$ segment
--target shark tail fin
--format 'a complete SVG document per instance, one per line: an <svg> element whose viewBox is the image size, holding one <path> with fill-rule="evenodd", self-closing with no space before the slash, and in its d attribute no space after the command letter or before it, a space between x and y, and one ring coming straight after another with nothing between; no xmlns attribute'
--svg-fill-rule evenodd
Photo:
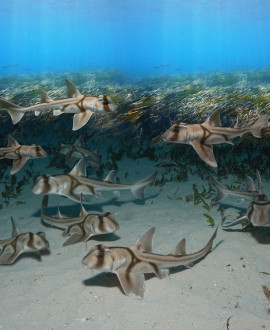
<svg viewBox="0 0 270 330"><path fill-rule="evenodd" d="M144 199L144 192L147 186L149 185L153 185L155 181L157 173L156 171L155 173L154 173L142 180L136 183L132 189L131 187L131 191L134 195L136 197L139 199Z"/></svg>
<svg viewBox="0 0 270 330"><path fill-rule="evenodd" d="M211 176L211 183L215 186L216 190L216 195L214 199L212 199L211 204L211 206L213 206L215 205L229 195L226 192L226 188L225 188L216 180Z"/></svg>
<svg viewBox="0 0 270 330"><path fill-rule="evenodd" d="M268 127L268 123L269 115L266 115L268 114L262 116L250 127L250 131L253 136L259 138L261 138L261 130L264 128Z"/></svg>
<svg viewBox="0 0 270 330"><path fill-rule="evenodd" d="M10 102L4 100L0 100L0 107L1 107L7 110L12 120L13 125L14 124L18 123L21 119L23 117L24 113L20 111L21 109L22 111L23 107L18 106Z"/></svg>

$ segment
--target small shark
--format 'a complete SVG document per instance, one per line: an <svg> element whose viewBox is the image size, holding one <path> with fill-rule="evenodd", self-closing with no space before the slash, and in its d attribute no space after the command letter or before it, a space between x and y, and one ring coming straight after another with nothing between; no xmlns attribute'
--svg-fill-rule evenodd
<svg viewBox="0 0 270 330"><path fill-rule="evenodd" d="M71 144L65 144L61 143L59 148L59 152L64 155L65 155L65 160L66 164L70 167L74 167L73 166L77 158L87 158L87 163L96 171L97 171L101 164L101 162L100 158L97 154L96 152L92 152L82 147L82 134L76 141L75 143Z"/></svg>
<svg viewBox="0 0 270 330"><path fill-rule="evenodd" d="M41 91L41 104L36 104L29 107L21 107L5 100L0 100L0 107L1 107L7 110L11 117L13 125L17 123L21 120L25 113L29 111L34 112L37 117L43 110L54 110L53 113L56 116L66 113L70 113L75 114L73 118L73 129L74 131L79 129L85 125L91 117L94 112L108 112L115 111L117 107L110 98L105 95L102 95L98 97L82 95L73 83L66 79L67 92L68 98L59 100L54 100L48 96L46 92Z"/></svg>
<svg viewBox="0 0 270 330"><path fill-rule="evenodd" d="M237 128L222 127L220 117L220 109L217 109L208 117L204 123L200 124L184 124L186 123L175 124L162 135L163 141L168 142L186 144L192 145L195 150L204 162L213 167L217 167L216 160L213 151L213 145L216 144L225 143L234 144L229 140L235 137L241 136L249 131L254 137L261 138L261 130L266 127L268 127L268 123L269 115L262 115L254 124L249 127Z"/></svg>
<svg viewBox="0 0 270 330"><path fill-rule="evenodd" d="M86 158L82 158L74 167L69 174L52 175L46 174L38 177L32 189L33 193L45 195L54 194L65 196L77 202L80 202L80 195L90 195L101 198L101 191L107 191L130 190L137 198L142 199L144 198L144 192L147 186L154 183L156 176L156 172L145 178L145 179L134 184L130 184L126 185L113 183L115 171L111 171L106 178L102 181L93 180L86 177Z"/></svg>
<svg viewBox="0 0 270 330"><path fill-rule="evenodd" d="M142 298L144 294L144 273L154 273L157 277L161 279L165 277L169 274L169 268L183 266L190 267L194 261L206 256L211 251L213 242L216 236L218 227L208 242L200 251L190 254L186 254L186 242L184 238L179 242L169 255L152 254L152 239L155 229L154 227L145 232L136 244L129 247L108 247L102 244L94 246L83 259L82 263L90 269L97 269L101 271L111 272L116 274L119 280L125 294L128 295L132 293Z"/></svg>
<svg viewBox="0 0 270 330"><path fill-rule="evenodd" d="M11 217L12 224L13 228L13 237L4 240L0 240L0 265L7 264L11 264L17 259L20 254L27 252L33 252L37 254L40 259L40 250L49 249L49 244L46 238L45 233L41 232L35 234L31 232L21 233L16 224L13 218Z"/></svg>
<svg viewBox="0 0 270 330"><path fill-rule="evenodd" d="M259 226L268 227L270 226L270 202L267 197L264 193L262 187L261 179L259 171L257 169L256 174L257 182L258 186L258 190L256 190L254 182L252 178L248 176L246 179L246 191L232 190L228 189L224 187L213 178L211 176L211 180L216 189L217 193L216 197L212 200L211 205L214 205L222 200L229 195L234 195L245 199L252 200L248 207L246 214L232 222L227 224L223 224L223 228L228 228L234 226L238 224L243 224L246 228L250 223L255 227Z"/></svg>
<svg viewBox="0 0 270 330"><path fill-rule="evenodd" d="M89 214L81 203L81 211L79 217L71 218L64 218L59 209L56 216L54 217L44 214L44 208L47 207L48 199L47 195L42 199L41 215L42 219L47 223L51 224L57 227L63 228L64 226L65 229L62 235L63 237L70 236L63 244L62 246L66 246L80 242L85 242L89 240L93 236L106 234L111 233L119 229L119 224L116 222L112 213L106 212L102 214Z"/></svg>
<svg viewBox="0 0 270 330"><path fill-rule="evenodd" d="M8 159L12 159L13 161L13 165L10 174L12 175L18 172L23 166L28 159L43 158L47 156L46 152L44 150L41 146L35 144L28 146L24 145L20 145L12 136L8 135L8 144L6 148L0 148L0 155L1 155L0 159L6 158Z"/></svg>

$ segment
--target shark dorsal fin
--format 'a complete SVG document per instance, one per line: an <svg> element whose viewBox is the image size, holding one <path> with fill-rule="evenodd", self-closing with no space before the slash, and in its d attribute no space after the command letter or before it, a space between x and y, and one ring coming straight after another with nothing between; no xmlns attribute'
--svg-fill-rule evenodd
<svg viewBox="0 0 270 330"><path fill-rule="evenodd" d="M60 210L59 203L58 204L58 208L57 212L56 217L59 218L63 219L64 218Z"/></svg>
<svg viewBox="0 0 270 330"><path fill-rule="evenodd" d="M50 97L48 95L45 91L41 90L40 92L41 102L44 103L49 103L53 101L54 100Z"/></svg>
<svg viewBox="0 0 270 330"><path fill-rule="evenodd" d="M8 135L8 143L7 147L16 147L21 145L10 135Z"/></svg>
<svg viewBox="0 0 270 330"><path fill-rule="evenodd" d="M152 246L153 236L155 229L154 227L153 227L148 230L141 236L133 247L139 250L147 252L151 252L152 250Z"/></svg>
<svg viewBox="0 0 270 330"><path fill-rule="evenodd" d="M114 182L115 174L116 176L116 172L117 171L114 170L110 171L103 181L105 182L112 183Z"/></svg>
<svg viewBox="0 0 270 330"><path fill-rule="evenodd" d="M21 232L17 226L12 216L11 218L13 229L13 236L17 236L21 234Z"/></svg>
<svg viewBox="0 0 270 330"><path fill-rule="evenodd" d="M247 176L245 180L245 190L248 191L253 192L251 191L256 191L256 189L254 181L250 176Z"/></svg>
<svg viewBox="0 0 270 330"><path fill-rule="evenodd" d="M214 126L219 126L219 127L221 126L220 113L220 109L215 110L209 117L208 117L204 123L205 125Z"/></svg>
<svg viewBox="0 0 270 330"><path fill-rule="evenodd" d="M83 135L80 135L76 141L75 141L74 145L80 147L82 147L83 143Z"/></svg>
<svg viewBox="0 0 270 330"><path fill-rule="evenodd" d="M171 252L170 255L186 255L186 239L182 239Z"/></svg>
<svg viewBox="0 0 270 330"><path fill-rule="evenodd" d="M66 79L67 94L69 98L74 98L78 97L83 96L76 87L73 83Z"/></svg>
<svg viewBox="0 0 270 330"><path fill-rule="evenodd" d="M86 176L86 159L85 157L81 159L73 168L69 174L71 175L80 176Z"/></svg>
<svg viewBox="0 0 270 330"><path fill-rule="evenodd" d="M260 174L258 170L256 170L256 176L258 187L258 189L259 193L263 193L262 186L261 178Z"/></svg>
<svg viewBox="0 0 270 330"><path fill-rule="evenodd" d="M83 217L88 215L89 214L83 206L82 202L83 204L83 195L81 192L80 197L80 205L81 203L80 217Z"/></svg>

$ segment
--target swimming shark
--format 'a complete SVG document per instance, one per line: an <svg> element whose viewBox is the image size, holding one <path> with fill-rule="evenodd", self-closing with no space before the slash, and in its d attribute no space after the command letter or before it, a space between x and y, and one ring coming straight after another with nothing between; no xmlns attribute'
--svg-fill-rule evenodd
<svg viewBox="0 0 270 330"><path fill-rule="evenodd" d="M8 159L12 159L13 161L13 165L10 174L12 175L18 172L24 165L28 159L43 158L47 156L47 154L42 147L36 144L34 144L29 146L25 145L20 145L12 136L8 135L8 144L6 148L0 148L0 159L6 158Z"/></svg>
<svg viewBox="0 0 270 330"><path fill-rule="evenodd" d="M59 207L56 217L49 216L44 213L44 208L47 207L48 201L48 195L45 195L42 200L41 215L42 219L47 223L65 229L62 235L63 237L70 236L63 244L62 246L66 246L80 242L85 242L89 240L92 236L101 235L111 233L119 229L119 224L115 220L114 216L110 212L106 212L102 214L91 214L87 212L81 202L81 209L79 217L69 218L64 217L61 213Z"/></svg>
<svg viewBox="0 0 270 330"><path fill-rule="evenodd" d="M33 193L45 195L54 194L65 196L77 202L81 202L80 195L90 195L101 198L101 191L109 191L130 190L136 198L143 199L144 197L144 191L148 185L153 185L156 177L156 172L142 180L134 184L121 184L113 183L114 178L116 171L111 171L103 181L94 180L86 177L86 158L82 158L74 167L69 174L50 175L46 174L38 177L32 189Z"/></svg>
<svg viewBox="0 0 270 330"><path fill-rule="evenodd" d="M8 264L12 264L22 253L29 252L33 252L40 257L40 250L44 250L49 248L49 244L46 238L45 233L41 232L35 234L31 232L23 233L19 230L13 218L11 217L12 224L13 228L13 235L10 239L0 240L0 265Z"/></svg>
<svg viewBox="0 0 270 330"><path fill-rule="evenodd" d="M65 155L65 160L66 164L70 167L73 167L74 163L76 162L77 158L83 158L83 157L87 158L87 163L96 171L97 171L101 164L101 162L100 158L96 152L92 152L82 147L82 136L81 136L72 144L67 144L61 143L59 148L59 152L64 155Z"/></svg>
<svg viewBox="0 0 270 330"><path fill-rule="evenodd" d="M144 294L144 284L145 280L144 275L146 273L154 273L157 277L161 279L165 277L169 274L169 268L177 267L183 265L189 268L193 262L207 255L211 251L213 242L216 236L217 228L214 233L206 245L200 251L190 254L186 254L186 240L182 239L168 255L152 254L152 240L155 228L151 228L145 232L137 242L136 244L129 247L108 247L102 244L97 245L92 248L82 260L83 265L90 269L96 269L102 271L115 273L119 280L125 294L128 295L132 293L142 298Z"/></svg>
<svg viewBox="0 0 270 330"><path fill-rule="evenodd" d="M246 187L245 191L235 190L231 190L224 187L211 176L211 181L215 188L217 193L215 198L212 200L211 204L212 206L219 202L229 195L237 196L251 201L248 207L245 215L229 223L222 224L223 228L228 228L234 226L238 224L243 224L245 227L251 224L256 227L259 226L266 227L270 227L270 202L267 197L263 192L260 174L258 170L256 170L256 177L257 181L258 189L256 189L255 184L252 178L248 176L246 179Z"/></svg>
<svg viewBox="0 0 270 330"><path fill-rule="evenodd" d="M230 139L244 134L250 132L254 137L261 138L261 130L266 127L268 127L268 123L269 115L263 115L252 125L249 127L236 128L222 127L220 117L220 109L216 109L202 124L191 124L181 123L172 125L162 136L163 140L166 142L186 144L190 144L195 150L204 162L205 162L212 167L217 167L216 160L213 151L213 145L223 143L233 144Z"/></svg>
<svg viewBox="0 0 270 330"><path fill-rule="evenodd" d="M21 107L5 100L0 100L0 107L7 110L11 117L13 125L17 123L21 120L25 113L29 111L34 112L36 116L45 110L53 110L53 114L56 116L66 113L70 113L74 114L73 121L73 129L74 131L79 129L85 125L91 117L94 112L109 112L114 111L118 108L109 97L105 95L101 95L98 97L85 95L81 94L73 83L66 79L67 92L68 98L57 100L51 99L45 91L41 91L41 104L37 104L27 107Z"/></svg>

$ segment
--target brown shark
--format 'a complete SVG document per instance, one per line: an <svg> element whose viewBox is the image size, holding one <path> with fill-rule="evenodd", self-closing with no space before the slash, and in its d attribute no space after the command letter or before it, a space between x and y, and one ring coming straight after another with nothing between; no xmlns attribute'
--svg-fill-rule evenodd
<svg viewBox="0 0 270 330"><path fill-rule="evenodd" d="M8 159L12 159L13 161L13 165L10 174L14 174L20 170L28 159L43 158L47 156L46 152L44 150L41 146L35 144L28 146L24 145L20 145L13 137L9 135L8 138L8 144L6 148L0 148L0 155L1 155L0 159L6 158Z"/></svg>
<svg viewBox="0 0 270 330"><path fill-rule="evenodd" d="M63 237L70 236L63 244L62 246L66 246L72 244L80 242L85 242L89 240L92 236L101 235L111 233L119 229L119 224L115 221L114 217L111 212L106 212L102 214L91 214L86 211L81 203L81 211L79 217L69 218L64 217L61 213L59 207L56 217L49 216L44 213L44 209L47 205L48 201L48 197L47 195L42 199L41 216L45 222L61 228L65 228L65 229L62 235Z"/></svg>
<svg viewBox="0 0 270 330"><path fill-rule="evenodd" d="M222 127L220 119L220 110L216 109L204 123L200 124L184 124L186 123L175 124L162 135L163 140L166 142L186 144L192 145L195 150L204 162L213 167L217 167L217 165L213 151L213 145L215 144L226 143L233 144L230 139L244 134L250 132L254 137L261 138L261 130L266 127L268 127L268 123L269 115L262 115L254 124L249 127L236 128Z"/></svg>
<svg viewBox="0 0 270 330"><path fill-rule="evenodd" d="M186 254L186 242L184 238L179 242L169 255L152 254L152 239L155 229L154 227L145 232L135 245L128 247L110 247L100 244L93 247L83 259L82 263L90 269L96 269L102 271L115 273L117 276L126 295L133 293L138 296L143 297L144 293L144 273L154 273L157 277L161 279L167 276L169 272L169 268L177 267L183 265L189 267L191 263L205 256L211 251L213 242L216 236L217 228L208 242L200 251L190 254Z"/></svg>
<svg viewBox="0 0 270 330"><path fill-rule="evenodd" d="M35 113L35 115L39 115L42 111L47 110L54 110L53 114L57 116L64 113L70 113L75 114L73 120L73 129L74 131L79 129L85 125L91 117L94 112L108 112L115 111L117 107L113 102L110 97L103 95L98 97L85 95L82 95L74 85L68 80L66 80L67 92L68 98L59 100L54 100L49 97L44 91L41 91L41 104L36 104L32 106L28 107L21 107L14 104L10 102L4 100L0 100L0 107L7 110L11 117L13 125L14 124L18 123L22 118L26 112L30 111Z"/></svg>
<svg viewBox="0 0 270 330"><path fill-rule="evenodd" d="M115 171L111 171L103 181L94 180L86 177L86 158L82 158L74 167L69 174L51 175L47 174L38 177L32 189L33 193L45 195L54 194L65 196L77 202L80 202L80 195L90 195L101 198L101 191L109 191L130 190L136 198L143 199L144 197L144 192L147 186L154 184L157 172L134 184L122 184L112 183L115 175Z"/></svg>
<svg viewBox="0 0 270 330"><path fill-rule="evenodd" d="M60 145L59 152L64 155L65 155L65 159L66 163L69 167L73 167L74 164L78 158L87 158L87 164L91 166L95 171L97 171L101 164L101 162L100 158L97 154L96 152L92 152L82 147L82 136L80 136L76 141L75 143L71 144L67 144L61 143Z"/></svg>
<svg viewBox="0 0 270 330"><path fill-rule="evenodd" d="M246 214L232 222L225 224L223 224L223 228L228 228L236 225L241 224L245 227L251 224L256 227L259 226L266 227L270 227L270 202L267 197L263 192L260 175L259 171L256 171L257 185L258 183L258 190L256 190L254 182L252 178L247 177L246 182L246 191L235 190L231 190L224 187L212 177L211 180L216 189L217 193L216 197L212 200L211 205L214 205L224 199L226 196L231 195L237 196L245 199L252 200L248 207Z"/></svg>
<svg viewBox="0 0 270 330"><path fill-rule="evenodd" d="M10 239L0 240L0 265L8 264L12 264L22 253L30 252L34 252L36 254L40 257L40 250L44 250L49 248L49 244L46 238L45 233L41 232L35 234L31 232L21 233L16 224L13 218L11 217L13 228L13 235Z"/></svg>

